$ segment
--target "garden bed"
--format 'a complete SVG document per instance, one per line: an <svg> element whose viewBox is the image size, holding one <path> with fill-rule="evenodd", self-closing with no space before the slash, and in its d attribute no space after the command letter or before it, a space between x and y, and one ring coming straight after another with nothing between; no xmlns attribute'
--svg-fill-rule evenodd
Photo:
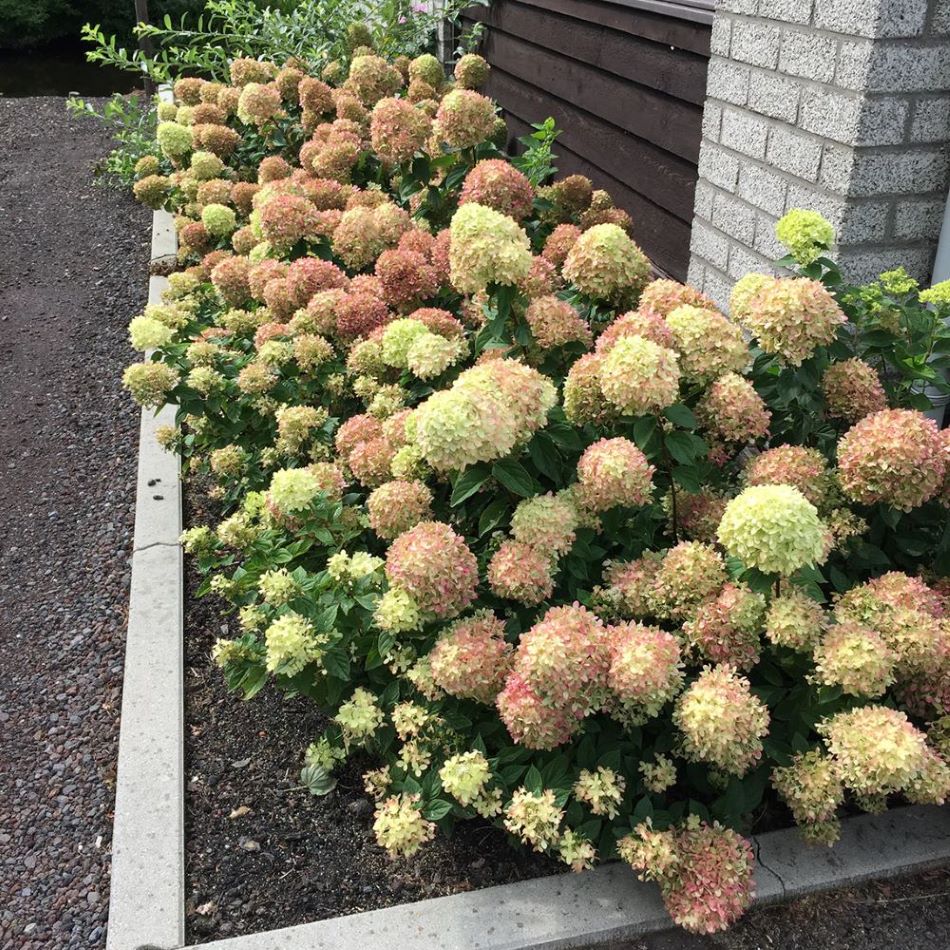
<svg viewBox="0 0 950 950"><path fill-rule="evenodd" d="M461 823L451 837L441 834L413 859L391 860L376 843L372 829L374 807L363 791L362 773L372 765L368 758L355 758L339 771L337 787L321 799L298 787L303 751L327 726L327 719L304 697L288 698L269 688L249 703L228 692L220 671L209 658L215 639L233 634L214 597L195 597L202 578L191 558L185 561L186 923L189 944L267 930L567 871L564 865L509 844L504 832L486 822ZM189 484L184 492L186 524L206 523L213 511L199 484Z"/></svg>

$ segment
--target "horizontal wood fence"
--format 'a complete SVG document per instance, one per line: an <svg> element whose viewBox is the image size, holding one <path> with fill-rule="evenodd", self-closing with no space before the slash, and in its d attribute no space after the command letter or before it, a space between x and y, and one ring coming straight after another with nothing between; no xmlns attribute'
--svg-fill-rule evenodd
<svg viewBox="0 0 950 950"><path fill-rule="evenodd" d="M555 146L559 174L585 174L600 188L606 188L634 219L634 236L659 270L685 280L706 81L713 0L687 0L677 3L660 0L493 0L491 8L471 7L465 12L466 26L481 21L488 27L481 51L493 67L486 92L500 103L514 140L530 131L530 124L552 116L563 133Z"/></svg>

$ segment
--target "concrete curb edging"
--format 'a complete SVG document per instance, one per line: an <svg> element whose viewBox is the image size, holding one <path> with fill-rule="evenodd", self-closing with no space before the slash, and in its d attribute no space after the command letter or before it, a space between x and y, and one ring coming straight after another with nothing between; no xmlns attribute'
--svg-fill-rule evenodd
<svg viewBox="0 0 950 950"><path fill-rule="evenodd" d="M178 541L182 523L179 460L156 443L157 428L175 422L175 409L169 405L156 414L143 409L141 420L130 599L125 658L112 847L112 861L107 950L136 950L141 947L177 948L184 943L183 655L183 603L182 552ZM172 215L159 210L153 217L151 260L176 253ZM168 279L152 275L149 285L149 303L159 303Z"/></svg>

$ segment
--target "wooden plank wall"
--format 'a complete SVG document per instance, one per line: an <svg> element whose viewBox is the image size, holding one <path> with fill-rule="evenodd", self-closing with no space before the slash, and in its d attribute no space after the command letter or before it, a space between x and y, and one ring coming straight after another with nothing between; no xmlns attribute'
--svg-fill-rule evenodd
<svg viewBox="0 0 950 950"><path fill-rule="evenodd" d="M653 2L634 6L600 0L493 0L490 8L471 7L466 13L467 22L482 21L488 27L481 51L493 67L486 92L500 103L514 140L530 131L529 125L552 115L563 132L555 147L559 175L586 174L634 217L635 238L659 270L684 281L686 275L710 37L708 17L688 19L657 12L665 4Z"/></svg>

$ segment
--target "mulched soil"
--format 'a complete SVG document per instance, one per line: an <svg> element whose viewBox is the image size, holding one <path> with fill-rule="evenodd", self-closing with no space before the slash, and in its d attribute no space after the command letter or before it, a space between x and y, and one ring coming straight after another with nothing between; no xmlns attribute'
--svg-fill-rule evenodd
<svg viewBox="0 0 950 950"><path fill-rule="evenodd" d="M190 943L267 930L565 871L564 866L509 844L504 833L485 822L465 822L450 837L439 835L413 858L391 861L372 835L373 806L363 793L361 774L373 763L354 760L338 771L338 785L328 796L317 798L297 787L303 752L321 733L326 723L312 702L303 698L285 699L278 691L266 689L246 703L226 690L221 674L209 658L215 638L236 635L212 597L195 598L200 578L189 558L186 564L186 846L187 925ZM188 524L212 522L197 491L188 488L186 498Z"/></svg>
<svg viewBox="0 0 950 950"><path fill-rule="evenodd" d="M728 932L707 937L691 935L677 929L655 934L637 941L612 944L599 950L927 950L950 947L950 867L908 877L870 882L864 885L801 898L784 905L772 905L752 910Z"/></svg>
<svg viewBox="0 0 950 950"><path fill-rule="evenodd" d="M69 118L63 98L0 99L0 456L3 468L0 490L0 644L3 654L0 682L0 948L23 950L103 946L107 914L112 812L133 515L138 414L120 387L121 370L133 355L125 340L127 320L145 304L150 214L123 194L93 185L91 167L108 149L108 137L94 121Z"/></svg>

